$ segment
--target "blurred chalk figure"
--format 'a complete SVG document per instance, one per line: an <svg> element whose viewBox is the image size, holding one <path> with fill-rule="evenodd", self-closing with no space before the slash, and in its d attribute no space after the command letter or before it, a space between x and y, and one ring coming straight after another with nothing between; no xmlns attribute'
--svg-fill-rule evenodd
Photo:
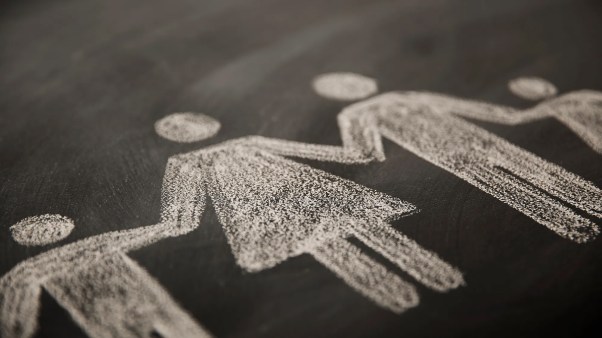
<svg viewBox="0 0 602 338"><path fill-rule="evenodd" d="M192 152L174 156L169 160L164 180L162 222L177 223L186 228L196 227L206 204L206 198L210 197L238 264L247 271L259 271L273 266L291 257L306 253L310 254L357 291L382 306L398 313L418 304L418 296L414 287L362 252L346 238L354 236L386 257L424 284L438 291L445 291L463 284L462 273L409 238L391 228L389 221L415 212L416 208L411 204L303 164L287 159L283 156L344 163L363 163L371 160L357 151L336 146L315 145L254 136L250 136L232 140ZM196 130L216 129L210 126L191 128L191 118L181 119L181 113L175 113L164 118L154 125L158 134L172 140L181 139L181 134ZM210 123L210 117L199 115L193 123Z"/></svg>
<svg viewBox="0 0 602 338"><path fill-rule="evenodd" d="M566 94L557 98L551 98L557 91L551 83L538 78L521 78L510 83L511 91L533 99L550 98L533 108L521 111L506 107L426 92L395 92L383 94L348 106L337 116L344 148L363 153L367 157L381 160L385 158L381 141L382 135L427 161L451 172L552 230L561 236L580 243L592 240L600 232L595 223L565 206L563 202L597 218L602 217L602 191L592 183L509 142L461 118L465 117L506 124L517 124L553 116L570 128L598 153L602 152L602 93L584 90ZM330 85L339 77L338 73L320 75L320 82L331 76ZM333 96L324 94L323 89L317 93L327 97Z"/></svg>
<svg viewBox="0 0 602 338"><path fill-rule="evenodd" d="M345 163L361 163L372 160L358 152L334 146L313 145L258 137L244 137L186 154L172 156L167 165L162 192L161 223L137 228L98 235L53 249L20 263L0 279L0 331L3 337L31 337L36 331L41 289L45 289L67 310L82 329L92 337L140 337L158 335L165 337L202 337L210 335L190 317L144 269L126 255L128 251L135 250L165 238L184 235L198 227L207 196L211 197L238 263L249 272L271 267L292 256L308 252L359 292L385 308L398 312L417 305L419 300L415 288L363 253L345 238L354 235L426 285L438 291L445 291L463 284L462 274L450 265L389 226L387 221L416 212L416 208L411 204L282 157L289 156ZM194 142L213 136L221 128L217 121L203 114L175 113L156 122L155 129L160 136L179 142ZM28 245L45 245L64 239L73 228L73 221L58 215L44 215L23 220L10 228L16 241Z"/></svg>
<svg viewBox="0 0 602 338"><path fill-rule="evenodd" d="M32 337L37 329L37 320L40 303L40 295L43 288L69 313L77 324L91 337L150 337L158 335L162 337L209 337L208 333L195 322L144 269L126 255L127 251L143 247L163 238L184 234L186 230L172 224L162 223L156 225L98 235L53 249L20 263L0 279L0 337ZM44 215L27 218L10 228L16 241L28 245L45 245L59 241L73 229L73 222L67 218L59 215Z"/></svg>

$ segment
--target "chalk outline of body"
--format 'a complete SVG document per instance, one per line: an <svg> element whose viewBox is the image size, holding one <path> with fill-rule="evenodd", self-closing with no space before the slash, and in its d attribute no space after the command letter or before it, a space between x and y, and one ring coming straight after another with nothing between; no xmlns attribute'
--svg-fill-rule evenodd
<svg viewBox="0 0 602 338"><path fill-rule="evenodd" d="M182 191L176 195L185 198L174 201L164 202L162 213L163 222L159 224L135 229L115 232L96 236L73 243L61 248L55 249L36 257L38 262L53 256L46 254L67 251L66 247L76 249L85 244L94 244L107 247L106 251L115 254L108 257L116 260L111 263L123 264L130 269L136 270L138 266L123 253L147 245L162 238L175 236L191 231L197 224L205 204L205 194L199 194L197 190L202 188L204 178L195 175L203 174L187 168L181 177L191 178L191 182L200 182L201 186L197 185L187 186L193 188L189 191ZM384 94L365 102L357 103L345 109L339 116L339 124L341 128L341 133L345 150L342 153L340 147L307 145L289 141L272 140L260 137L250 137L238 139L248 144L254 142L256 147L263 147L284 156L292 156L322 160L332 160L332 154L336 154L335 158L340 161L354 163L369 161L375 159L384 160L384 156L377 122L374 114L360 114L358 121L357 111L365 111L366 105L374 102L385 101L397 101L402 94ZM433 99L443 101L437 103L459 110L455 114L488 120L504 121L508 123L519 123L515 117L499 117L506 115L483 115L483 109L470 110L478 105L487 105L479 102L470 102L467 106L467 101L448 97L439 94L419 93L413 93L419 97L412 97L401 103L404 109L432 109ZM23 327L25 331L21 332L21 336L26 336L33 333L36 327L35 318L37 311L39 293L42 287L49 288L38 281L35 287L25 288L26 296L35 298L33 305L15 313L20 314L26 313L30 315ZM344 264L347 262L333 261L329 254L342 250L346 250L354 254L358 253L347 243L336 241L333 243L329 243L313 253L316 258L336 268L338 264ZM100 253L93 251L92 255L77 256L83 252L76 250L70 257L80 264L100 259L102 262L102 257L95 257ZM169 173L178 175L178 169L174 171L173 167L186 168L186 163L182 166L178 163L174 164L172 160L178 161L177 156L170 161L166 173L166 179ZM156 283L157 292L156 297L166 303L172 302L167 294L161 292L162 288ZM185 320L185 327L203 334L207 334L192 321L192 325ZM10 271L27 269L27 265L35 264L34 260L29 260L20 264ZM143 269L139 268L139 272L143 279L149 278L152 290L154 281ZM390 252L380 247L380 252L390 259L387 255L395 256L400 253ZM2 277L2 282L5 286L14 275L8 274ZM115 245L114 240L119 241L125 237L126 241L121 245ZM174 189L170 182L166 181L168 185L164 187L164 192L168 189ZM401 235L394 231L386 235L394 237ZM186 312L175 315L181 319L187 316ZM533 114L537 119L542 117L541 111ZM571 174L558 167L562 175ZM426 107L420 103L421 99L428 101ZM6 314L5 307L8 302L4 301L2 311ZM365 233L358 236L373 236L373 233ZM458 286L462 279L457 279L453 282ZM393 136L380 131L384 136L392 138ZM527 118L523 117L520 121L526 121L534 117ZM385 268L377 273L388 273ZM55 297L61 297L60 292L55 292ZM378 302L378 297L367 295ZM175 189L189 189L184 186L177 187ZM496 110L499 106L488 105ZM173 302L176 312L180 311ZM353 287L353 281L346 280ZM301 153L297 146L302 146ZM383 231L391 230L388 226ZM23 304L32 305L32 303L24 302ZM103 244L96 243L99 239ZM374 269L367 272L375 273ZM85 251L90 251L88 246ZM392 290L384 290L389 293ZM13 318L19 317L13 314ZM359 132L356 127L360 126ZM595 186L593 192L596 193ZM359 289L363 289L360 284ZM62 290L59 285L58 290ZM7 329L3 325L3 330ZM78 320L77 316L73 317Z"/></svg>
<svg viewBox="0 0 602 338"><path fill-rule="evenodd" d="M547 194L598 218L602 217L602 192L595 185L557 165L543 159L462 118L466 117L485 121L514 125L550 117L554 117L569 127L595 151L600 152L602 148L602 134L595 133L602 130L602 93L589 90L566 93L559 97L545 101L532 108L521 111L512 108L428 92L401 91L381 94L348 106L341 111L337 117L344 148L362 152L368 157L384 162L385 158L381 137L384 137L425 160L452 173L517 210L565 238L581 243L592 240L600 231L594 222L578 214ZM585 123L576 118L575 113L585 114ZM435 146L424 141L425 136L436 142ZM456 149L449 148L444 152L446 140ZM461 155L454 158L448 154L460 151ZM487 155L475 160L474 154ZM408 119L409 114L415 114L415 120ZM465 169L469 164L474 166L472 171ZM455 159L466 163L452 163ZM454 141L465 139L463 144ZM463 151L461 146L466 146L467 150ZM528 170L520 167L526 165Z"/></svg>
<svg viewBox="0 0 602 338"><path fill-rule="evenodd" d="M273 266L289 258L302 254L310 254L354 289L379 305L398 314L419 304L418 295L414 287L362 252L345 238L354 236L395 264L414 278L433 290L444 292L464 284L462 273L434 254L391 227L387 218L378 219L367 228L365 222L356 227L354 217L340 218L341 226L349 223L350 229L325 238L314 238L318 243L289 249L286 254L268 258L262 263L245 255L246 251L233 249L239 247L235 233L238 226L226 209L218 185L207 176L213 174L208 160L202 158L213 153L226 152L228 157L236 152L241 155L256 151L260 156L296 166L300 170L309 170L313 173L363 188L367 191L377 192L352 182L285 158L292 157L314 160L354 164L373 161L358 152L338 146L317 145L256 136L248 136L213 145L202 149L172 156L168 162L163 188L165 205L162 216L163 222L181 222L181 215L190 214L192 209L196 215L202 214L206 201L206 196L210 196L238 265L250 272L256 272ZM415 211L415 206L391 197L405 204L396 217L410 214ZM195 182L195 189L188 188L191 182Z"/></svg>

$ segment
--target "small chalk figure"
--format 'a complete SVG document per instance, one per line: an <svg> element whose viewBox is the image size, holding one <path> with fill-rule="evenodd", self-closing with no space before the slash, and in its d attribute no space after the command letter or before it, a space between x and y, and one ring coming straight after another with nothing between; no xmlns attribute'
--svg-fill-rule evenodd
<svg viewBox="0 0 602 338"><path fill-rule="evenodd" d="M168 162L164 181L162 222L181 224L188 227L183 220L197 220L205 205L206 196L211 199L237 263L247 271L254 272L272 267L288 258L307 253L311 255L360 293L382 306L398 313L418 304L419 299L414 287L362 252L346 238L354 236L393 262L423 284L439 291L447 291L463 284L462 273L407 237L391 228L389 221L416 212L416 207L409 203L291 160L283 156L344 163L361 163L372 160L358 152L335 146L314 145L253 136L232 140L199 150L174 156ZM155 126L158 134L170 140L193 141L195 133L210 134L219 129L219 123L205 115L189 113L175 113L158 121Z"/></svg>
<svg viewBox="0 0 602 338"><path fill-rule="evenodd" d="M129 251L143 247L163 238L180 235L189 231L173 224L160 224L98 235L53 249L20 263L0 279L0 336L8 338L24 338L33 336L37 329L37 321L40 304L40 295L43 288L69 313L77 324L91 337L151 337L155 335L174 338L183 337L209 337L209 333L196 323L143 268L125 254ZM27 245L44 245L56 242L68 236L74 226L72 221L60 215L43 215L25 219L11 227L13 237L17 242Z"/></svg>
<svg viewBox="0 0 602 338"><path fill-rule="evenodd" d="M602 191L592 183L509 142L461 118L465 117L506 124L518 124L548 117L555 117L570 128L598 153L602 153L602 93L591 91L576 91L541 103L533 108L521 111L506 107L426 92L395 92L382 94L348 106L338 115L338 122L345 148L362 153L369 158L385 159L381 140L383 136L420 157L454 174L493 196L565 238L581 243L594 239L599 232L597 225L589 219L576 213L568 207L563 202L597 218L602 217ZM534 99L549 98L557 92L553 85L538 78L521 78L510 83L510 89L523 97ZM333 98L329 91L341 97L342 88L350 86L347 73L347 81L338 81L342 74L332 73L320 76L314 82L314 89L324 97ZM357 88L371 86L354 84L352 92L357 92ZM366 81L364 77L357 75L355 81ZM320 86L327 81L330 87ZM362 98L368 95L360 95L355 98Z"/></svg>

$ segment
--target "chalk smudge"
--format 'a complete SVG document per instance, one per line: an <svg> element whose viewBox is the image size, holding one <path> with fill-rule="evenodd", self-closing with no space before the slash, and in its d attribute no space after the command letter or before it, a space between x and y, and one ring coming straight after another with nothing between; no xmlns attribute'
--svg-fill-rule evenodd
<svg viewBox="0 0 602 338"><path fill-rule="evenodd" d="M510 81L508 86L512 93L522 98L535 101L552 97L557 94L557 89L553 84L544 79L536 77L520 77Z"/></svg>
<svg viewBox="0 0 602 338"><path fill-rule="evenodd" d="M42 215L29 217L22 220L10 227L11 234L14 240L20 244L28 246L41 246L57 242L65 238L71 233L74 228L74 224L72 220L63 216L55 214L46 214Z"/></svg>
<svg viewBox="0 0 602 338"><path fill-rule="evenodd" d="M214 136L220 130L220 123L216 120L204 114L187 112L185 113L173 113L161 119L155 123L155 131L161 136L169 140L177 142L188 143L196 142Z"/></svg>
<svg viewBox="0 0 602 338"><path fill-rule="evenodd" d="M314 90L322 96L333 99L343 101L350 101L365 98L376 93L378 89L376 81L374 79L357 74L351 73L327 73L314 78L313 85Z"/></svg>

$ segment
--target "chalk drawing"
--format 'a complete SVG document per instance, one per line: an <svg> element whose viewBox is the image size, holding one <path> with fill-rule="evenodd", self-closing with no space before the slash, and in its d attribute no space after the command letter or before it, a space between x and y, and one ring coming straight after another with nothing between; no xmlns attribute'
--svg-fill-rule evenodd
<svg viewBox="0 0 602 338"><path fill-rule="evenodd" d="M36 331L41 289L45 289L66 309L87 334L93 337L140 337L157 333L165 337L201 337L210 335L188 315L146 271L127 256L127 252L149 245L164 238L184 235L198 227L208 194L212 200L238 264L248 271L258 271L275 265L292 256L309 253L354 289L383 307L399 313L418 304L419 298L415 287L389 271L346 239L355 236L427 286L439 291L445 291L463 284L462 274L435 254L422 248L415 242L390 228L388 221L417 211L413 205L283 157L288 156L345 163L364 163L371 160L359 152L335 146L316 145L251 136L233 140L197 151L174 156L168 161L162 189L161 223L149 226L98 235L53 249L20 263L0 279L0 331L3 337L31 337ZM188 143L189 137L180 137L180 131L208 130L220 124L208 117L189 119L177 114L168 116L164 121L177 121L174 128L157 127L157 131L173 139ZM200 132L195 138L209 137L213 132ZM185 123L198 124L188 128Z"/></svg>
<svg viewBox="0 0 602 338"><path fill-rule="evenodd" d="M45 289L72 317L77 324L91 337L151 337L154 332L163 337L206 337L210 336L191 316L181 309L156 280L135 262L126 256L125 252L149 245L163 238L180 235L190 230L172 223L160 224L98 235L53 249L20 263L0 279L0 336L8 338L33 336L37 330L37 316L39 311L41 290Z"/></svg>
<svg viewBox="0 0 602 338"><path fill-rule="evenodd" d="M370 160L359 152L341 147L309 144L252 136L229 141L203 149L175 156L170 159L165 177L163 214L162 221L184 224L178 218L190 214L194 205L192 195L203 201L206 194L210 197L237 263L247 271L254 272L269 268L289 258L306 253L311 255L360 293L382 306L398 313L418 304L418 296L414 287L389 271L383 266L363 253L346 239L353 235L407 272L417 280L438 291L446 291L464 284L462 274L435 254L424 249L412 240L392 229L387 222L417 211L416 207L409 203L308 166L287 159L283 156L344 163L363 163ZM202 191L193 192L192 184L202 187ZM182 191L191 196L181 202Z"/></svg>
<svg viewBox="0 0 602 338"><path fill-rule="evenodd" d="M64 216L53 214L44 214L46 215L34 216L25 218L9 228L13 239L20 244L28 246L41 246L57 242L65 238L71 233L74 228L74 224L72 220Z"/></svg>
<svg viewBox="0 0 602 338"><path fill-rule="evenodd" d="M324 97L342 101L350 101L365 98L376 93L378 89L376 81L374 79L357 74L351 73L329 73L318 76L314 79L313 84L314 90Z"/></svg>
<svg viewBox="0 0 602 338"><path fill-rule="evenodd" d="M165 238L184 235L198 227L208 196L213 204L237 263L246 270L253 272L269 268L291 257L307 252L358 292L383 307L399 313L418 304L420 299L414 287L365 254L347 239L353 236L398 266L419 282L437 291L446 291L464 284L461 272L389 225L389 221L418 212L412 204L286 158L291 157L354 164L385 159L381 138L385 137L428 161L453 173L565 237L578 242L590 241L599 231L593 222L571 210L567 204L595 217L602 217L602 192L593 184L506 141L460 118L465 117L510 124L516 124L552 116L564 123L599 153L601 148L600 92L582 91L563 95L524 111L431 93L405 92L384 94L347 107L338 117L343 146L317 145L252 136L237 139L169 158L162 188L161 223L98 235L53 249L20 263L0 279L0 331L3 337L30 337L36 332L40 292L45 288L87 333L94 337L136 337L156 334L166 337L201 337L210 335L166 293L160 284L125 254ZM219 122L205 115L193 113L175 113L158 121L154 127L159 135L176 142L194 142L213 136L220 128ZM59 215L44 215L24 220L10 228L16 241L28 245L48 244L64 238L73 229L73 223ZM363 98L376 92L376 83L369 79L351 74L330 74L313 82L317 91L328 97L344 100Z"/></svg>
<svg viewBox="0 0 602 338"><path fill-rule="evenodd" d="M524 111L427 92L395 92L380 95L347 107L337 116L344 147L381 161L385 159L381 140L383 136L428 161L453 173L533 219L561 236L580 243L592 240L599 233L599 229L593 221L573 211L570 206L598 218L602 217L602 192L594 184L507 141L461 118L465 117L509 124L514 124L553 116L571 128L599 153L602 148L602 93L591 91L578 91L541 103L535 107Z"/></svg>
<svg viewBox="0 0 602 338"><path fill-rule="evenodd" d="M551 83L544 79L536 77L520 77L510 81L508 85L509 89L516 95L522 98L529 100L539 100L552 97L557 94L557 90L555 86Z"/></svg>
<svg viewBox="0 0 602 338"><path fill-rule="evenodd" d="M167 139L178 142L187 143L197 142L216 135L220 128L220 123L216 120L204 114L187 112L185 113L176 113L166 116L155 123L155 129L158 134Z"/></svg>

